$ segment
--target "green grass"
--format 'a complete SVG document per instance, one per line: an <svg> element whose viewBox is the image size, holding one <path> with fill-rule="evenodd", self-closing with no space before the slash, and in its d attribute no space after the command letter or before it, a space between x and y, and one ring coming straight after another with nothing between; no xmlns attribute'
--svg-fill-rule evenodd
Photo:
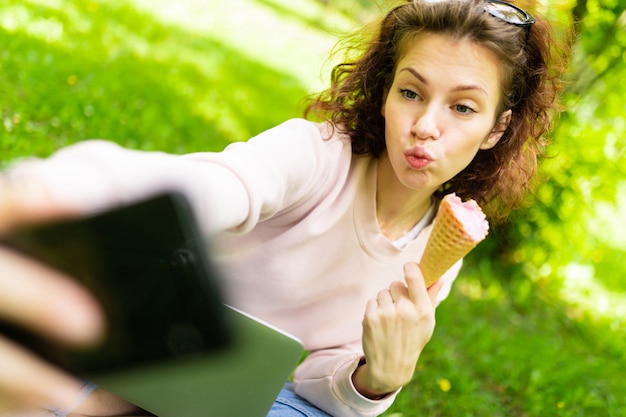
<svg viewBox="0 0 626 417"><path fill-rule="evenodd" d="M59 147L85 138L104 137L134 148L167 150L174 152L221 149L228 142L243 140L288 118L302 115L302 98L323 85L320 66L336 39L330 32L346 29L348 23L340 14L323 21L323 10L314 2L296 13L283 4L271 1L253 2L238 0L219 2L208 7L206 1L168 2L137 1L137 5L121 1L3 1L0 11L1 112L4 129L0 135L3 161L22 155L46 155Z"/></svg>
<svg viewBox="0 0 626 417"><path fill-rule="evenodd" d="M567 303L541 288L524 288L528 283L506 287L495 282L483 283L470 269L461 277L453 294L438 310L438 324L433 339L424 353L414 380L407 390L402 393L389 414L407 416L422 415L439 416L626 416L626 386L623 381L626 370L626 357L623 337L625 326L624 321L597 318L589 312L581 311L579 306Z"/></svg>
<svg viewBox="0 0 626 417"><path fill-rule="evenodd" d="M133 148L166 150L177 153L220 149L231 141L243 140L286 119L301 115L303 97L325 86L330 66L325 60L339 33L353 28L361 18L372 11L367 2L329 1L342 7L328 9L316 0L279 0L180 1L148 0L120 1L4 0L0 5L0 162L6 164L19 157L47 155L60 147L88 138L107 138ZM403 390L388 416L626 416L626 345L625 282L615 270L623 270L624 236L616 236L611 250L600 253L594 272L575 265L541 279L514 281L491 276L471 257L450 298L438 309L438 327L420 362L413 382ZM609 233L612 225L600 219L593 229ZM612 213L615 209L604 206L603 213ZM594 276L612 277L598 282Z"/></svg>

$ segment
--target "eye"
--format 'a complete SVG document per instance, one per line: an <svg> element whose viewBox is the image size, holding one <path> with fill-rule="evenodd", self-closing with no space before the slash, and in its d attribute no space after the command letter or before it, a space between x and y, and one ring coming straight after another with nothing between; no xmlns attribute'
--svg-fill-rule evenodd
<svg viewBox="0 0 626 417"><path fill-rule="evenodd" d="M400 89L400 94L404 96L406 98L410 100L416 100L420 98L418 94L418 93L408 89Z"/></svg>
<svg viewBox="0 0 626 417"><path fill-rule="evenodd" d="M474 113L476 113L476 111L470 107L466 105L460 104L458 104L454 106L454 108L458 113L466 115Z"/></svg>

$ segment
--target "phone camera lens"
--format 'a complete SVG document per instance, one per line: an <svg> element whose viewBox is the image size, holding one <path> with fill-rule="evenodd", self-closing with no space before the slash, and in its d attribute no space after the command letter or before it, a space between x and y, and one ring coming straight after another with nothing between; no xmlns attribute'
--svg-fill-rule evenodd
<svg viewBox="0 0 626 417"><path fill-rule="evenodd" d="M178 270L185 269L191 267L194 263L194 257L192 253L188 250L184 248L180 248L175 250L172 254L170 258L170 268L174 270Z"/></svg>

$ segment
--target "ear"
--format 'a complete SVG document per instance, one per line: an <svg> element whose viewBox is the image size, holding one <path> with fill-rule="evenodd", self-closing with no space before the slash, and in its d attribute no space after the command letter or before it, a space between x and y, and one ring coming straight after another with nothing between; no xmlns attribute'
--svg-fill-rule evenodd
<svg viewBox="0 0 626 417"><path fill-rule="evenodd" d="M388 95L389 89L387 88L385 88L383 92L383 95L381 109L381 114L384 120L385 116L385 108L386 102Z"/></svg>
<svg viewBox="0 0 626 417"><path fill-rule="evenodd" d="M480 147L481 150L487 150L493 148L498 142L504 133L509 124L511 119L512 112L509 108L501 114L496 123L494 127L487 138L483 142Z"/></svg>

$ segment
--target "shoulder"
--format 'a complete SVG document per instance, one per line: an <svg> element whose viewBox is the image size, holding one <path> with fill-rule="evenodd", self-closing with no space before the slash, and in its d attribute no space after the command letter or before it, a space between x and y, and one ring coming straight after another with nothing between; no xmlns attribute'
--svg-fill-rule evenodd
<svg viewBox="0 0 626 417"><path fill-rule="evenodd" d="M350 146L350 141L347 135L343 134L330 122L315 122L299 118L295 118L286 121L250 139L253 142L269 140L274 141L285 141L303 143L309 142L314 145L337 143L343 146Z"/></svg>
<svg viewBox="0 0 626 417"><path fill-rule="evenodd" d="M291 119L287 121L261 133L245 142L237 142L230 145L225 149L225 158L238 157L245 153L259 162L263 162L299 170L316 169L327 169L333 166L349 164L351 153L351 144L345 135L340 134L329 122L318 123L302 119Z"/></svg>

